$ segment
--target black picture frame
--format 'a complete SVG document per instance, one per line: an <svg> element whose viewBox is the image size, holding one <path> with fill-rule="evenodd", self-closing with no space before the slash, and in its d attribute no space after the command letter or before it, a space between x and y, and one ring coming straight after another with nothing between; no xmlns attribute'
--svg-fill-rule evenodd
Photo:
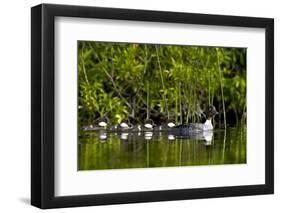
<svg viewBox="0 0 281 213"><path fill-rule="evenodd" d="M264 18L229 16L187 13L156 11L105 8L99 7L73 6L46 4L42 4L31 8L31 204L42 209L51 208L69 207L112 204L132 203L162 201L190 199L207 198L269 194L274 193L274 20L269 18ZM229 186L220 187L155 191L121 193L63 196L57 197L54 195L55 183L54 157L55 141L55 115L54 54L54 21L57 16L69 17L92 18L154 22L191 24L225 26L231 26L257 28L264 28L266 33L265 63L265 104L265 122L265 184L257 185Z"/></svg>

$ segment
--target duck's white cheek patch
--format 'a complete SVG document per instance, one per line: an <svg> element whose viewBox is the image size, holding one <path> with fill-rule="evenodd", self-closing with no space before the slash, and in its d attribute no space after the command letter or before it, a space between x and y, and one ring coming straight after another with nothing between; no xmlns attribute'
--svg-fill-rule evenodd
<svg viewBox="0 0 281 213"><path fill-rule="evenodd" d="M151 128L154 127L150 124L145 124L144 126L147 128Z"/></svg>
<svg viewBox="0 0 281 213"><path fill-rule="evenodd" d="M168 123L168 127L170 127L170 128L175 126L175 124L173 123Z"/></svg>
<svg viewBox="0 0 281 213"><path fill-rule="evenodd" d="M99 125L99 126L104 127L108 126L106 125L108 124L104 122L100 122Z"/></svg>
<svg viewBox="0 0 281 213"><path fill-rule="evenodd" d="M122 123L119 125L123 128L128 128L128 125L126 123Z"/></svg>

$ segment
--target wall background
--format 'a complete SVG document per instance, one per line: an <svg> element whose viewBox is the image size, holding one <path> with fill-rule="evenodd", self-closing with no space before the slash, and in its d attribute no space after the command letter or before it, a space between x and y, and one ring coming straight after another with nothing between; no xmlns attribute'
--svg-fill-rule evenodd
<svg viewBox="0 0 281 213"><path fill-rule="evenodd" d="M1 131L0 138L1 143L0 154L1 169L0 182L0 197L1 203L0 208L1 212L39 212L40 210L29 205L30 189L30 7L42 3L41 1L33 0L26 1L12 0L10 1L2 1L0 11L0 24L1 28L0 37L0 70L1 74L0 81L0 95L1 99L0 110L0 127ZM73 0L62 0L54 1L45 0L44 3L75 4L94 6L117 7L158 10L233 15L268 17L275 18L275 133L275 195L256 196L197 200L134 204L104 206L49 210L52 212L90 212L94 211L105 212L142 212L146 211L165 212L170 212L175 210L181 212L187 211L192 212L226 212L230 213L235 212L263 212L267 211L272 212L276 212L281 206L280 202L281 196L281 170L280 166L281 158L281 146L279 142L281 138L279 132L281 126L279 122L281 116L280 112L281 104L280 94L281 86L277 84L281 81L281 77L280 72L281 64L278 59L281 54L281 48L280 43L281 39L281 16L279 2L274 0L260 1L253 1L237 0L233 1L215 0L210 1L206 0L187 1L175 0L172 1L164 0L147 1L149 0L135 1L125 0L121 1L111 0L101 1L103 0L81 0L77 1Z"/></svg>

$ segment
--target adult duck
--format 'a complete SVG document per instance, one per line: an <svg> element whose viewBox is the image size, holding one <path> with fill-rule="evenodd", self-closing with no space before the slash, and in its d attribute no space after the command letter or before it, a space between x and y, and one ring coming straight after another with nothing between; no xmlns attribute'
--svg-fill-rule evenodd
<svg viewBox="0 0 281 213"><path fill-rule="evenodd" d="M218 113L215 107L214 106L210 106L207 111L206 116L206 121L203 123L194 123L184 124L178 125L172 128L171 127L171 132L177 135L182 135L182 136L186 135L190 135L196 133L198 133L204 131L212 131L213 129L212 120Z"/></svg>

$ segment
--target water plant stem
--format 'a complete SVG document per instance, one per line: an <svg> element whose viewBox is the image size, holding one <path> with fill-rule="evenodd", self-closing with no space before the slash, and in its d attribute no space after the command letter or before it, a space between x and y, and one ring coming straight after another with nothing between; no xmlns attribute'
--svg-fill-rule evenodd
<svg viewBox="0 0 281 213"><path fill-rule="evenodd" d="M217 62L217 66L219 74L220 84L221 91L222 101L223 108L224 120L224 127L226 130L226 114L225 107L224 96L223 89L222 76L222 72L220 66L218 52L218 48L216 48Z"/></svg>
<svg viewBox="0 0 281 213"><path fill-rule="evenodd" d="M161 66L159 57L158 50L157 46L155 46L156 50L157 61L158 63L160 74L161 79L162 87L164 93L163 97L165 105L165 107L168 119L169 119L169 113L167 100L166 95L166 87L165 87L163 75Z"/></svg>
<svg viewBox="0 0 281 213"><path fill-rule="evenodd" d="M178 92L176 88L175 91L175 122L178 123Z"/></svg>
<svg viewBox="0 0 281 213"><path fill-rule="evenodd" d="M150 109L149 104L150 106L149 101L149 82L147 82L147 102L146 100L147 104L146 102L147 108L147 115L146 119L149 119L149 107Z"/></svg>
<svg viewBox="0 0 281 213"><path fill-rule="evenodd" d="M210 73L210 69L208 69L208 74L209 74L208 78L209 76L208 81L208 103L210 107L211 105L211 101L210 88L210 80L211 76Z"/></svg>
<svg viewBox="0 0 281 213"><path fill-rule="evenodd" d="M179 106L180 110L179 108L180 114L180 123L182 124L183 121L182 116L182 111L181 96L181 83L178 84L179 98Z"/></svg>

